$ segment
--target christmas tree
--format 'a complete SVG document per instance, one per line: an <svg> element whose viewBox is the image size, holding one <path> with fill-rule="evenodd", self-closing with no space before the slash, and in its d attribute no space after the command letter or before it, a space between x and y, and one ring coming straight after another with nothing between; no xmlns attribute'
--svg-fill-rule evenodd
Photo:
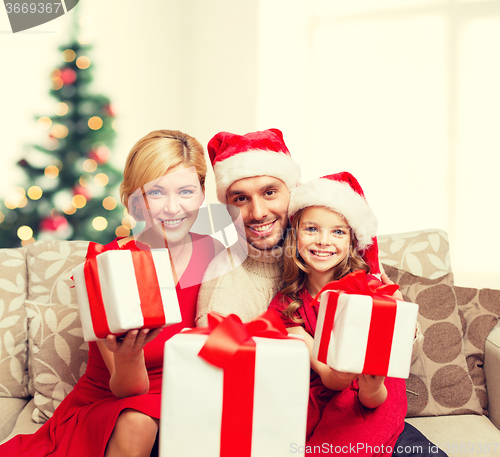
<svg viewBox="0 0 500 457"><path fill-rule="evenodd" d="M116 236L127 236L130 232L130 220L118 202L118 187L123 175L110 164L112 145L116 134L113 124L115 120L112 105L107 97L93 94L90 90L92 79L92 65L89 55L90 45L71 38L69 44L60 47L62 63L50 73L51 95L57 100L54 104L54 115L37 117L37 125L48 132L44 144L30 146L26 156L17 163L26 173L26 182L9 193L0 207L0 247L11 247L28 244L40 239L76 239L107 243Z"/></svg>

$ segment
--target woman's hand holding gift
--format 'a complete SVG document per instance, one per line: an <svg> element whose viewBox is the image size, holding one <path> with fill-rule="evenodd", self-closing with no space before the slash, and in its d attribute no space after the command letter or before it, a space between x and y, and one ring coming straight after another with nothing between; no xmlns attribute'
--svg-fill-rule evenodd
<svg viewBox="0 0 500 457"><path fill-rule="evenodd" d="M109 385L112 392L119 398L144 394L149 391L149 379L145 363L143 348L160 333L162 328L152 330L147 329L137 330L130 330L124 337L118 338L113 335L108 335L105 340L97 342L106 365L111 374Z"/></svg>

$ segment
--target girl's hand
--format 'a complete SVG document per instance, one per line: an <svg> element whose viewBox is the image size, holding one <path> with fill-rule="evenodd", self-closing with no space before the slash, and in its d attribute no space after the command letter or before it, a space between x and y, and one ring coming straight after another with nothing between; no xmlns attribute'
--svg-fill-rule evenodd
<svg viewBox="0 0 500 457"><path fill-rule="evenodd" d="M340 372L324 364L321 364L321 362L315 361L317 365L319 364L323 365L323 369L320 372L321 379L324 385L330 389L335 390L343 390L348 387L351 383L358 375L354 373Z"/></svg>
<svg viewBox="0 0 500 457"><path fill-rule="evenodd" d="M369 408L375 408L384 402L387 397L387 390L384 384L385 376L375 376L362 374L358 376L359 394L359 401L365 406Z"/></svg>
<svg viewBox="0 0 500 457"><path fill-rule="evenodd" d="M132 355L142 351L145 345L155 338L161 331L161 327L153 330L148 329L136 330L131 330L123 337L117 337L113 335L108 335L105 340L106 348L116 356L127 355Z"/></svg>
<svg viewBox="0 0 500 457"><path fill-rule="evenodd" d="M384 285L388 285L395 284L387 275L388 274L383 273L381 276L381 280ZM400 290L396 290L392 296L394 298L401 301L404 301L403 296Z"/></svg>

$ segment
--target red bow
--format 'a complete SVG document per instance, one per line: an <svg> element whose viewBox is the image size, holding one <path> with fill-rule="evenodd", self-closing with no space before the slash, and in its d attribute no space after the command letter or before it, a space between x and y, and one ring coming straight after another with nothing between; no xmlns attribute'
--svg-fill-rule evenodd
<svg viewBox="0 0 500 457"><path fill-rule="evenodd" d="M365 270L356 270L337 281L333 281L324 286L311 303L311 305L316 304L322 293L326 291L343 291L349 294L365 295L372 296L373 304L364 365L361 373L385 376L388 370L395 324L397 308L396 300L390 297L399 287L395 284L387 285L381 284L377 279L368 280ZM318 360L326 364L331 334L333 330L336 310L338 301L338 293L329 295L318 352Z"/></svg>
<svg viewBox="0 0 500 457"><path fill-rule="evenodd" d="M324 286L316 296L311 303L311 306L317 303L319 298L323 292L328 290L339 291L343 291L350 294L367 295L372 297L386 295L393 295L400 287L396 284L385 285L376 279L368 279L365 270L358 270L349 274L338 280L330 282Z"/></svg>
<svg viewBox="0 0 500 457"><path fill-rule="evenodd" d="M288 339L286 328L275 311L269 310L250 323L243 324L238 316L233 314L226 317L213 313L208 314L208 328L189 329L186 333L209 334L205 343L198 355L211 364L224 370L223 383L223 402L221 426L221 440L220 457L251 457L251 452L255 372L255 354L256 346L253 337L261 337L277 339Z"/></svg>

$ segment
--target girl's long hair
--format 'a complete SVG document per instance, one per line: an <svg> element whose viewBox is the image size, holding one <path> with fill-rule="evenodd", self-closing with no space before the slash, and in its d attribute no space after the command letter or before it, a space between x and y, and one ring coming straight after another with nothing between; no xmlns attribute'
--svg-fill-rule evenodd
<svg viewBox="0 0 500 457"><path fill-rule="evenodd" d="M302 214L306 208L304 208L296 212L293 217L291 227L288 231L284 245L284 272L283 276L284 286L281 292L283 295L283 301L285 304L285 296L292 300L288 306L283 312L287 317L298 323L304 322L298 316L296 312L299 307L303 304L298 294L301 289L306 286L306 282L309 268L300 255L297 248L297 234ZM337 265L333 269L330 281L337 280L352 272L359 270L365 270L368 274L370 269L361 256L357 248L357 239L352 229L350 229L350 245L348 255Z"/></svg>

